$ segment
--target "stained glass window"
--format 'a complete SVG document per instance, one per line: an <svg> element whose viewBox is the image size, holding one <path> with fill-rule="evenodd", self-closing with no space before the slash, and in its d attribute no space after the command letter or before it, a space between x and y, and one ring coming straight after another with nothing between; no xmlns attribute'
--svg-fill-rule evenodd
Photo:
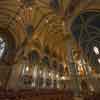
<svg viewBox="0 0 100 100"><path fill-rule="evenodd" d="M3 38L1 36L0 39L0 59L3 55L5 50L6 44Z"/></svg>

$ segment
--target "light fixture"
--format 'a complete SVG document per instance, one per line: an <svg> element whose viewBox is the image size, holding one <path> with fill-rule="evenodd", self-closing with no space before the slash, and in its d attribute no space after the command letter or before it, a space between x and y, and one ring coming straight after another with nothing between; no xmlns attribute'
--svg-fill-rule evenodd
<svg viewBox="0 0 100 100"><path fill-rule="evenodd" d="M77 62L79 66L82 66L82 64L81 60L78 60Z"/></svg>
<svg viewBox="0 0 100 100"><path fill-rule="evenodd" d="M21 20L21 17L19 16L16 17L17 20Z"/></svg>
<svg viewBox="0 0 100 100"><path fill-rule="evenodd" d="M34 68L33 72L33 76L36 80L38 72L37 71L38 65L35 65Z"/></svg>
<svg viewBox="0 0 100 100"><path fill-rule="evenodd" d="M59 77L58 73L56 76L57 80Z"/></svg>
<svg viewBox="0 0 100 100"><path fill-rule="evenodd" d="M62 22L62 26L65 26L65 22L63 20Z"/></svg>
<svg viewBox="0 0 100 100"><path fill-rule="evenodd" d="M40 70L40 74L42 74L42 70Z"/></svg>
<svg viewBox="0 0 100 100"><path fill-rule="evenodd" d="M100 65L100 59L99 57L98 62Z"/></svg>
<svg viewBox="0 0 100 100"><path fill-rule="evenodd" d="M50 78L51 77L51 73L49 73Z"/></svg>
<svg viewBox="0 0 100 100"><path fill-rule="evenodd" d="M32 11L34 9L31 7L29 7L29 10Z"/></svg>
<svg viewBox="0 0 100 100"><path fill-rule="evenodd" d="M45 20L47 24L49 22L47 18L46 20Z"/></svg>
<svg viewBox="0 0 100 100"><path fill-rule="evenodd" d="M94 45L93 50L96 55L99 55L99 48L96 46L95 47Z"/></svg>
<svg viewBox="0 0 100 100"><path fill-rule="evenodd" d="M27 73L29 71L29 67L27 65L26 69Z"/></svg>
<svg viewBox="0 0 100 100"><path fill-rule="evenodd" d="M35 87L35 83L33 81L32 86L33 87Z"/></svg>
<svg viewBox="0 0 100 100"><path fill-rule="evenodd" d="M66 80L66 78L67 77L63 76L62 75L61 80Z"/></svg>

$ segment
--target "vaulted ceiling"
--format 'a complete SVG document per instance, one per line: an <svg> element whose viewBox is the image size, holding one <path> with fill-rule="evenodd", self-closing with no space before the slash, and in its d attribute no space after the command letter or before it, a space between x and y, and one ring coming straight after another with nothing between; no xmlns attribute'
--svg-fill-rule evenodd
<svg viewBox="0 0 100 100"><path fill-rule="evenodd" d="M7 30L7 32L12 35L12 36L15 41L15 53L18 52L18 54L22 51L19 49L23 48L22 46L24 43L26 41L28 45L25 47L28 47L29 51L32 48L37 47L43 54L45 47L49 47L47 48L50 49L50 55L53 55L55 52L59 60L65 60L67 55L68 45L69 44L73 45L74 46L77 44L75 43L70 29L71 23L76 15L82 10L90 8L91 9L98 8L98 3L93 6L93 2L95 1L90 0L92 1L70 0L0 0L0 28L5 31L4 32L1 33L5 34ZM28 39L28 43L26 40Z"/></svg>
<svg viewBox="0 0 100 100"><path fill-rule="evenodd" d="M71 30L72 23L76 20L77 16L76 18L77 14L79 16L81 11L82 12L92 9L100 9L100 4L99 0L0 0L0 36L1 36L5 37L10 45L8 45L9 49L9 52L3 60L8 64L12 64L16 63L16 60L20 60L22 55L23 55L23 50L27 56L27 52L30 52L30 50L35 48L39 51L40 55L41 56L45 55L45 54L49 49L49 56L51 56L56 57L59 63L66 62L66 60L69 60L68 55L70 49L68 48L74 47L77 49L81 48L79 46L77 48L77 44L80 44L78 40L76 43L74 36L76 31ZM5 80L9 80L9 75L11 71L11 67L7 67L1 66L0 67L1 74L0 75L5 74L4 78L3 79ZM91 55L90 51L86 48L82 46L81 45L82 50L87 49L85 53L86 55L87 51ZM74 25L77 30L76 26L81 24L77 22ZM85 39L81 38L83 43ZM93 62L93 56L90 56L91 57ZM79 32L78 36L82 33L80 32ZM1 81L3 77L0 77ZM97 66L99 66L98 63Z"/></svg>
<svg viewBox="0 0 100 100"><path fill-rule="evenodd" d="M67 52L66 53L67 48L67 44L66 44L69 39L71 39L71 35L68 31L67 33L67 27L65 21L65 16L64 14L66 9L69 2L68 0L54 0L56 1L50 0L1 0L0 3L0 28L9 32L10 35L11 33L15 41L16 48L21 48L22 45L24 40L28 37L32 37L30 39L30 44L32 48L32 44L33 45L35 41L38 42L39 46L39 48L42 52L46 45L50 50L51 48L52 53L51 54L54 52L56 52L58 56L62 59L63 59ZM67 16L67 13L66 14Z"/></svg>

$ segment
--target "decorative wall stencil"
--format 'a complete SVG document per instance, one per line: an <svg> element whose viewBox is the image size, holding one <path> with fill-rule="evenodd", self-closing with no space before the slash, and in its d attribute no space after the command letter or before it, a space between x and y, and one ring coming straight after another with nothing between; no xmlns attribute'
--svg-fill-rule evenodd
<svg viewBox="0 0 100 100"><path fill-rule="evenodd" d="M96 46L100 51L100 11L83 11L85 12L81 12L73 21L71 28L72 33L75 38L80 45L82 47L85 54L88 58L91 63L92 66L98 66L99 70L97 71L100 71L100 67L99 69L100 63L98 61L99 56L100 58L100 54L97 55L95 54L93 48Z"/></svg>

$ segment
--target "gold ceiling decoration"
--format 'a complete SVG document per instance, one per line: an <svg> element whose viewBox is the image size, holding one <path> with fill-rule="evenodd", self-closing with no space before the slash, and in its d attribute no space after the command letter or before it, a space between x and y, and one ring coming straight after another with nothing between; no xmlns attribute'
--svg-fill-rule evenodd
<svg viewBox="0 0 100 100"><path fill-rule="evenodd" d="M21 58L24 54L24 58L30 51L34 50L38 51L42 59L44 55L45 57L45 47L48 49L49 53L49 57L51 58L51 62L53 60L62 64L65 70L66 69L67 69L70 62L71 55L70 54L72 49L75 48L76 52L77 50L77 48L80 48L75 41L70 31L71 22L75 17L78 14L85 9L89 9L89 6L91 9L97 8L95 7L100 8L99 6L93 7L95 6L90 6L94 3L88 2L87 3L88 0L56 0L54 1L58 1L58 3L57 7L61 9L57 10L52 8L55 7L55 5L52 7L50 4L52 0L0 0L0 28L4 30L8 30L9 34L11 33L13 36L16 42L16 48L17 48L14 53L15 59L11 56L9 60L10 60L11 63L13 59L15 62L14 64L18 61L17 63L21 63L22 58ZM11 67L2 67L4 68L1 74L1 76L5 73L4 79L6 79L8 80L9 75L11 71ZM75 57L77 57L74 59L80 59L80 55L79 55L76 53ZM72 74L76 74L73 72L72 70ZM7 70L9 72L4 72ZM90 1L92 1L93 0L89 0ZM0 33L1 35L1 31Z"/></svg>
<svg viewBox="0 0 100 100"><path fill-rule="evenodd" d="M0 1L0 23L1 21L0 27L4 29L8 29L14 36L16 40L16 44L19 48L20 47L25 39L26 39L27 35L32 35L32 42L34 42L36 38L37 39L39 40L41 44L40 44L42 48L39 49L43 49L45 45L49 45L49 47L52 51L56 52L56 50L58 54L56 55L65 55L59 54L59 53L63 52L63 49L67 48L66 47L66 42L67 38L65 34L67 34L65 29L64 20L63 22L63 17L61 16L56 15L56 14L51 7L50 4L51 1L49 0L35 0L33 3L33 0L11 0L9 3L9 0L3 0L5 1ZM64 3L66 1L62 1L62 6L65 6ZM64 51L66 54L66 50L64 50Z"/></svg>
<svg viewBox="0 0 100 100"><path fill-rule="evenodd" d="M15 39L16 43L16 47L21 47L27 36L32 37L32 39L29 43L33 45L35 40L38 40L40 44L38 45L41 45L39 49L41 50L45 49L43 48L48 45L49 50L50 48L51 56L55 51L57 55L57 56L62 59L65 59L67 55L67 48L68 50L67 44L69 40L70 40L74 41L70 33L69 27L70 25L70 19L74 19L73 18L77 11L78 13L80 10L80 8L79 7L81 3L80 0L75 0L74 2L69 0L55 0L56 3L57 1L57 5L55 5L51 6L51 1L55 2L52 0L9 0L3 0L1 1L0 2L0 28L7 29L12 33ZM53 7L59 7L59 13L56 13L54 8ZM85 5L85 1L84 3L82 2L83 5ZM75 45L73 42L71 45ZM75 3L75 5L72 4ZM78 8L78 10L75 9ZM88 4L87 2L86 4Z"/></svg>

